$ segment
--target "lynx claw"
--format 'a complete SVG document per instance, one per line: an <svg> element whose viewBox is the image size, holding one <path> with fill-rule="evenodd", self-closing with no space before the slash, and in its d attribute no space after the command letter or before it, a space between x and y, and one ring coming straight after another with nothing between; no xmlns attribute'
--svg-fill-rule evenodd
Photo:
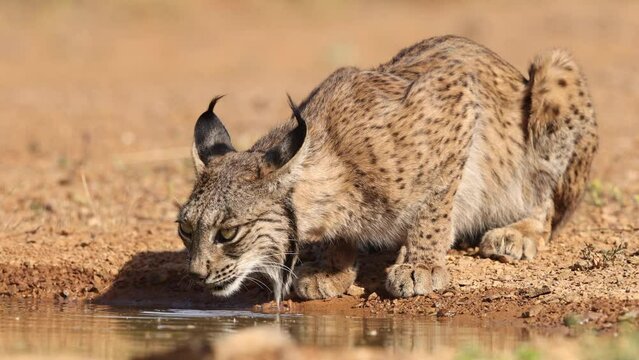
<svg viewBox="0 0 639 360"><path fill-rule="evenodd" d="M443 288L449 283L449 275L446 269L440 266L430 267L424 264L395 264L387 270L387 277L386 288L392 296L405 298L417 295L424 295L430 293L434 290L438 290Z"/></svg>

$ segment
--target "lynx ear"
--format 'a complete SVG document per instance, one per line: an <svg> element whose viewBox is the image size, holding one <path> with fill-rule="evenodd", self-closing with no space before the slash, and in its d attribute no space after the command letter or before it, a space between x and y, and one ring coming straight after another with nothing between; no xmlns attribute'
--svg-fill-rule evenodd
<svg viewBox="0 0 639 360"><path fill-rule="evenodd" d="M277 146L266 152L265 157L266 161L276 168L281 168L290 163L293 158L298 154L305 142L307 134L307 125L301 114L299 108L294 103L290 96L288 96L289 104L293 113L293 115L298 125L288 133Z"/></svg>
<svg viewBox="0 0 639 360"><path fill-rule="evenodd" d="M202 173L207 163L212 159L216 157L221 156L229 152L234 152L235 150L232 145L230 137L226 129L220 120L213 111L217 101L223 96L216 96L211 101L208 108L198 119L195 125L194 132L194 141L192 151L192 155L197 175Z"/></svg>

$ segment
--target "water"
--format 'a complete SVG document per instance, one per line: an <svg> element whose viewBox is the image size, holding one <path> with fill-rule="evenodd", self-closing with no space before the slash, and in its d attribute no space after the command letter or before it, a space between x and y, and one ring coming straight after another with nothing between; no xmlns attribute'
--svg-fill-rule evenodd
<svg viewBox="0 0 639 360"><path fill-rule="evenodd" d="M17 355L49 356L54 355L75 356L79 358L114 359L123 359L172 349L190 340L204 338L212 340L247 327L270 324L275 324L301 344L325 347L356 347L360 346L383 347L395 350L417 350L430 352L441 347L479 346L487 352L511 349L530 338L528 331L522 328L469 326L457 321L438 321L429 317L410 318L394 317L363 317L359 316L286 314L281 316L255 313L248 311L164 309L145 309L82 304L44 304L0 301L0 358L11 358Z"/></svg>

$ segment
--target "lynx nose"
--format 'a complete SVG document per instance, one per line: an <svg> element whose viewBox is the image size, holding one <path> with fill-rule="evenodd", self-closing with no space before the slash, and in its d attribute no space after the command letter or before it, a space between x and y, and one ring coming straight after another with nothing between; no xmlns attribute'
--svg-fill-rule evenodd
<svg viewBox="0 0 639 360"><path fill-rule="evenodd" d="M190 262L189 270L192 276L197 277L197 278L203 280L208 276L208 262L204 260L194 259Z"/></svg>

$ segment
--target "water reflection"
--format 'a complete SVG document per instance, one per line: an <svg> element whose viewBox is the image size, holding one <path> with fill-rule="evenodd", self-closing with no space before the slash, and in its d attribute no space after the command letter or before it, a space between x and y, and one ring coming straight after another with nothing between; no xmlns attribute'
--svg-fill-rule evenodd
<svg viewBox="0 0 639 360"><path fill-rule="evenodd" d="M248 311L144 309L72 304L59 305L18 302L0 302L0 356L9 357L16 354L64 354L95 358L120 359L170 349L197 338L214 340L225 334L256 325L276 324L300 343L306 345L330 347L357 347L362 346L383 347L395 350L417 350L430 352L442 346L455 347L471 344L479 345L488 351L497 351L512 348L529 337L527 332L520 328L492 328L465 326L457 322L439 322L429 318L413 318L379 317L373 318L330 315L317 316L256 314Z"/></svg>
<svg viewBox="0 0 639 360"><path fill-rule="evenodd" d="M523 328L493 328L470 326L465 326L459 322L448 321L448 322L437 321L431 318L369 317L316 316L295 320L283 321L283 325L297 341L303 344L323 346L343 346L347 347L366 346L383 347L396 350L431 352L441 347L455 347L471 345L480 346L488 351L496 351L515 348L519 343L529 340L530 336L529 331Z"/></svg>

